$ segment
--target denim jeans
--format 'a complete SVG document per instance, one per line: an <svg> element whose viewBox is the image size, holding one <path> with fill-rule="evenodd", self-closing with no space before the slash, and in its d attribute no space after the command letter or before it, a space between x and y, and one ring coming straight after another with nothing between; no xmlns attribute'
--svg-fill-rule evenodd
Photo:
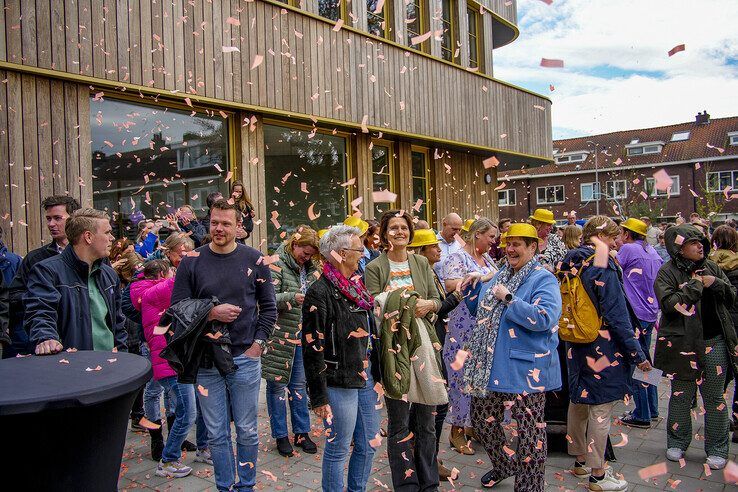
<svg viewBox="0 0 738 492"><path fill-rule="evenodd" d="M190 384L179 384L175 376L159 379L159 383L170 396L171 400L175 401L175 419L173 424L169 431L164 449L162 453L162 462L166 462L178 461L181 456L181 447L186 438L189 431L196 419L196 407L195 400L194 385Z"/></svg>
<svg viewBox="0 0 738 492"><path fill-rule="evenodd" d="M163 392L164 394L164 403L167 416L175 415L175 403L170 397L169 392L165 392L160 383L152 377L145 386L143 398L144 411L146 418L152 422L162 420L161 413L161 404L160 399ZM142 357L150 358L150 353L147 343L142 343L140 347Z"/></svg>
<svg viewBox="0 0 738 492"><path fill-rule="evenodd" d="M374 383L369 367L365 371L369 378L363 389L354 389L327 387L328 398L333 416L330 425L324 420L324 426L328 431L322 463L322 489L326 492L344 492L344 466L350 451L352 439L354 444L349 461L347 483L347 492L365 492L370 475L375 449L368 443L379 433L380 417L379 412L375 407L379 402L378 394L374 391Z"/></svg>
<svg viewBox="0 0 738 492"><path fill-rule="evenodd" d="M216 368L199 369L196 383L208 391L206 397L198 390L197 397L209 437L208 441L213 461L217 488L219 491L238 490L252 490L256 483L256 468L259 442L257 418L260 383L261 379L261 359L249 357L244 354L233 358L238 370L223 377ZM230 426L229 407L235 424L236 435L237 460L234 460ZM237 467L238 483L234 472Z"/></svg>
<svg viewBox="0 0 738 492"><path fill-rule="evenodd" d="M277 381L267 381L266 388L267 409L269 414L272 437L276 439L288 436L286 405L285 400L289 400L292 428L293 433L297 434L310 432L310 419L308 405L308 398L306 390L306 380L301 347L296 347L292 365L291 376L288 384ZM285 387L288 391L285 396Z"/></svg>
<svg viewBox="0 0 738 492"><path fill-rule="evenodd" d="M196 421L196 445L199 450L208 449L208 435L207 428L204 421L202 417L202 412L200 408L199 400L197 398L195 399L196 405L197 416Z"/></svg>
<svg viewBox="0 0 738 492"><path fill-rule="evenodd" d="M411 404L401 400L397 400L385 397L388 418L387 443L388 455L393 484L393 488L396 492L407 491L423 491L438 490L439 480L436 458L436 441L434 412L436 411L436 406L417 404ZM413 470L413 474L407 475L407 470ZM413 437L407 439L412 433Z"/></svg>
<svg viewBox="0 0 738 492"><path fill-rule="evenodd" d="M658 401L657 386L649 385L640 381L633 380L633 391L635 408L632 413L633 419L650 423L650 419L658 417ZM640 321L640 332L638 340L647 359L651 362L650 350L651 338L655 322Z"/></svg>

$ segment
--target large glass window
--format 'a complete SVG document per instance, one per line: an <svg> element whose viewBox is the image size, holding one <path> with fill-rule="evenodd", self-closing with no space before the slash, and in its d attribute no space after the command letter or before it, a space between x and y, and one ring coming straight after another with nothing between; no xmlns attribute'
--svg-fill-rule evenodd
<svg viewBox="0 0 738 492"><path fill-rule="evenodd" d="M601 198L599 197L599 188L598 183L580 183L580 198L582 202L587 202Z"/></svg>
<svg viewBox="0 0 738 492"><path fill-rule="evenodd" d="M281 241L282 232L291 233L299 224L307 224L317 230L344 221L348 211L347 187L342 185L348 181L347 138L329 133L264 124L265 172L268 242L269 248L275 248ZM282 226L277 229L275 222Z"/></svg>
<svg viewBox="0 0 738 492"><path fill-rule="evenodd" d="M199 211L205 211L205 200L208 193L219 190L227 196L226 174L230 171L228 145L228 121L221 116L212 116L199 111L177 109L122 100L91 98L91 138L93 186L93 201L95 208L106 210L113 217L114 233L117 237L135 237L135 225L144 218L161 218L176 211L179 206L189 204Z"/></svg>
<svg viewBox="0 0 738 492"><path fill-rule="evenodd" d="M318 0L318 11L320 16L336 21L342 18L345 18L344 13L344 8L345 0Z"/></svg>
<svg viewBox="0 0 738 492"><path fill-rule="evenodd" d="M645 183L646 191L649 196L654 197L667 197L678 196L680 193L680 175L671 175L672 183L671 187L666 190L662 190L656 189L655 184L655 179L651 177L646 178ZM722 191L721 189L716 191Z"/></svg>
<svg viewBox="0 0 738 492"><path fill-rule="evenodd" d="M564 203L565 200L564 187L563 185L557 185L553 186L537 187L537 204L555 204Z"/></svg>
<svg viewBox="0 0 738 492"><path fill-rule="evenodd" d="M623 180L616 180L614 181L606 181L606 192L607 198L616 199L622 199L627 198L627 181Z"/></svg>
<svg viewBox="0 0 738 492"><path fill-rule="evenodd" d="M516 206L516 189L507 189L498 191L498 207L512 206Z"/></svg>
<svg viewBox="0 0 738 492"><path fill-rule="evenodd" d="M442 58L447 61L453 62L457 62L458 55L457 38L458 25L457 18L455 11L456 6L454 0L442 0L441 19L443 32L441 44Z"/></svg>
<svg viewBox="0 0 738 492"><path fill-rule="evenodd" d="M373 191L382 191L387 190L396 193L394 182L395 178L395 160L391 144L378 144L374 143L372 147L372 159ZM374 203L374 209L375 217L379 217L383 212L393 209L394 203Z"/></svg>
<svg viewBox="0 0 738 492"><path fill-rule="evenodd" d="M482 29L481 20L481 16L477 8L471 5L467 5L467 12L469 35L468 41L469 47L469 66L473 68L480 67L482 66L480 57L482 52L482 44L481 35Z"/></svg>
<svg viewBox="0 0 738 492"><path fill-rule="evenodd" d="M711 192L722 192L725 188L729 186L734 190L738 189L738 170L730 171L707 172L707 189Z"/></svg>
<svg viewBox="0 0 738 492"><path fill-rule="evenodd" d="M428 151L419 149L411 151L412 171L413 205L414 209L411 213L423 220L431 222L429 202L430 198ZM415 209L418 200L422 200L421 206Z"/></svg>
<svg viewBox="0 0 738 492"><path fill-rule="evenodd" d="M390 13L392 2L387 0L379 11L377 8L381 1L377 0L366 0L368 29L369 33L378 36L388 39L391 39L391 18Z"/></svg>
<svg viewBox="0 0 738 492"><path fill-rule="evenodd" d="M412 45L412 39L426 33L428 30L426 16L425 0L410 0L406 5L407 44L424 52L428 52L429 43L427 40L415 46Z"/></svg>

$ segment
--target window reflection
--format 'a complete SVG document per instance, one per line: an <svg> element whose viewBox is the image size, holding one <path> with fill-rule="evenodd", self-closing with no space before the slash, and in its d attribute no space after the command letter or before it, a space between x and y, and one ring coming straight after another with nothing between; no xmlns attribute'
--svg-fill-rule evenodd
<svg viewBox="0 0 738 492"><path fill-rule="evenodd" d="M390 146L378 145L374 144L372 148L372 162L373 184L373 191L379 191L388 190L394 192L394 160ZM374 209L375 217L379 217L384 212L392 209L394 204L388 203L374 203Z"/></svg>
<svg viewBox="0 0 738 492"><path fill-rule="evenodd" d="M419 198L422 200L422 205L417 209L413 211L413 214L426 221L430 221L428 205L429 197L428 170L428 155L426 151L412 151L411 155L412 165L412 173L413 207Z"/></svg>
<svg viewBox="0 0 738 492"><path fill-rule="evenodd" d="M267 217L271 219L274 209L280 213L276 220L282 227L277 229L272 221L267 222L269 249L275 249L282 240L280 236L283 232L290 233L300 224L308 224L317 230L344 221L348 211L347 188L340 186L348 180L346 146L346 138L318 132L271 125L264 125L266 178L266 195ZM307 211L313 202L313 213L320 216L311 220Z"/></svg>
<svg viewBox="0 0 738 492"><path fill-rule="evenodd" d="M391 4L390 0L385 2L381 10L377 11L379 0L366 0L367 10L368 33L381 37L389 38L390 28L389 21L390 17L388 13Z"/></svg>
<svg viewBox="0 0 738 492"><path fill-rule="evenodd" d="M227 121L223 117L113 99L98 99L91 98L91 137L93 184L93 201L95 208L106 210L113 216L114 234L118 237L134 237L136 224L144 218L159 218L175 212L179 206L190 203L198 212L205 210L205 199L208 193L218 190L228 194L223 175L229 170Z"/></svg>
<svg viewBox="0 0 738 492"><path fill-rule="evenodd" d="M336 21L342 17L342 9L341 0L318 0L318 7L319 15L326 18Z"/></svg>

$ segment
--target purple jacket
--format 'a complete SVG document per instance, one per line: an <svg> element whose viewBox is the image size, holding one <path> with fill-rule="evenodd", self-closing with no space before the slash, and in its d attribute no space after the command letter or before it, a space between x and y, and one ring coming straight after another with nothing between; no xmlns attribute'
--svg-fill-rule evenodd
<svg viewBox="0 0 738 492"><path fill-rule="evenodd" d="M623 271L623 280L626 296L639 320L649 322L656 322L659 307L654 288L654 284L660 268L663 262L661 258L654 248L643 241L636 241L632 243L623 244L617 254L617 259Z"/></svg>
<svg viewBox="0 0 738 492"><path fill-rule="evenodd" d="M165 347L167 343L164 335L154 334L154 329L157 325L162 315L170 306L171 295L174 285L174 277L165 279L155 280L144 279L132 283L130 287L131 300L134 307L142 313L142 321L145 339L149 345L151 361L155 380L176 376L176 372L171 367L168 362L160 357L160 353Z"/></svg>

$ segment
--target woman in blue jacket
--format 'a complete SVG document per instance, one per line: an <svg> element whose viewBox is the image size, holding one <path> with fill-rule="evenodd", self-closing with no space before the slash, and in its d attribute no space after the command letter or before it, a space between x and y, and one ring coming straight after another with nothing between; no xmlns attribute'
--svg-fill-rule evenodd
<svg viewBox="0 0 738 492"><path fill-rule="evenodd" d="M612 408L633 390L631 375L635 365L645 371L652 369L636 339L634 323L638 321L626 299L620 269L612 258L608 257L608 266L604 268L593 266L594 242L601 241L610 249L615 249L615 240L621 231L616 223L606 216L595 216L588 220L583 229L583 246L570 251L563 260L559 275L578 271L584 288L603 322L597 339L589 343L566 343L570 403L567 417L568 451L576 460L570 471L580 478L589 477L589 489L593 491L609 491L626 490L629 483L614 476L612 468L607 467L604 456L610 427Z"/></svg>
<svg viewBox="0 0 738 492"><path fill-rule="evenodd" d="M466 298L467 305L477 321L468 345L469 356L464 366L464 376L467 387L472 396L471 417L473 427L491 459L492 469L482 477L482 486L489 487L510 476L515 476L515 491L543 491L546 454L546 437L544 421L545 391L561 388L561 376L557 351L558 339L555 328L560 316L562 303L556 278L535 259L538 248L537 230L529 224L511 224L506 240L507 264L489 281L479 285ZM517 421L518 448L512 455L502 426L507 414Z"/></svg>

